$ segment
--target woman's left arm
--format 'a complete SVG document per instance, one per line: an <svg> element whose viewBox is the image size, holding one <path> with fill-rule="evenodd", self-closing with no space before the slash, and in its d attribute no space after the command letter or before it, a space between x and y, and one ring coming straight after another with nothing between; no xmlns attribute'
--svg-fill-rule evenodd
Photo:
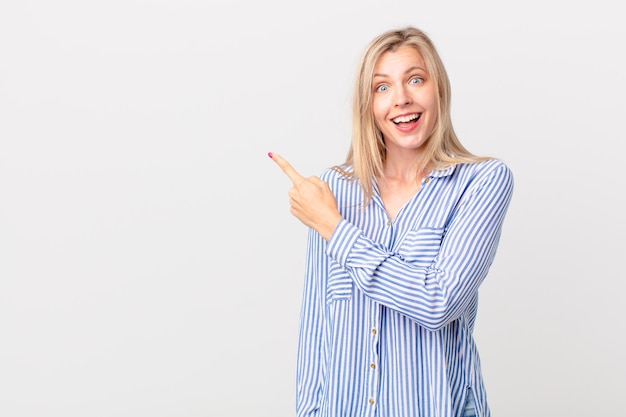
<svg viewBox="0 0 626 417"><path fill-rule="evenodd" d="M494 259L504 219L513 192L513 178L510 169L503 163L492 164L492 169L471 184L459 201L445 229L419 229L411 250L417 254L424 254L429 261L421 264L413 261L400 253L390 252L380 244L368 238L356 227L344 219L339 223L329 241L327 254L345 268L355 285L367 296L415 320L428 329L437 330L458 318L485 277Z"/></svg>

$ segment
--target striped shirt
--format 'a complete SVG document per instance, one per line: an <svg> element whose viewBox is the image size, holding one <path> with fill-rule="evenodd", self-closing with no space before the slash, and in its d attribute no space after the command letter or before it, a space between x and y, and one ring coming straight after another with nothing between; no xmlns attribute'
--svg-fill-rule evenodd
<svg viewBox="0 0 626 417"><path fill-rule="evenodd" d="M364 196L358 182L349 180L334 170L327 170L320 176L332 189L343 217L328 242L312 229L309 233L296 369L296 416L342 417L460 417L466 403L474 404L477 417L490 416L481 372L479 356L472 335L477 310L478 290L494 258L505 216L513 190L513 178L510 170L502 161L490 160L477 163L455 165L446 169L433 171L422 180L420 191L405 204L393 221L387 215L376 186L371 204L363 208Z"/></svg>

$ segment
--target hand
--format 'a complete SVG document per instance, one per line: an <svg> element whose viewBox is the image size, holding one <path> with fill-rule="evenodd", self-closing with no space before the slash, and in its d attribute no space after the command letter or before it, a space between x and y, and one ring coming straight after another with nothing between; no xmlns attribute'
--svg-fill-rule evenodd
<svg viewBox="0 0 626 417"><path fill-rule="evenodd" d="M341 221L342 217L338 210L335 197L327 183L316 177L312 177L306 178L302 176L283 158L279 155L274 153L269 153L269 155L289 178L293 185L288 194L290 198L291 213L304 224L316 230L325 240L329 240L338 223Z"/></svg>

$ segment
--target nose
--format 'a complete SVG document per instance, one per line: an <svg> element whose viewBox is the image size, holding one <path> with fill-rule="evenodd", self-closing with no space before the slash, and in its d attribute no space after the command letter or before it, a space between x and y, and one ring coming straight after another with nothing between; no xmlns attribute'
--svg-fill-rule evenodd
<svg viewBox="0 0 626 417"><path fill-rule="evenodd" d="M398 106L403 106L411 103L411 99L410 95L406 89L406 87L395 88L396 93L394 98L395 100L395 105Z"/></svg>

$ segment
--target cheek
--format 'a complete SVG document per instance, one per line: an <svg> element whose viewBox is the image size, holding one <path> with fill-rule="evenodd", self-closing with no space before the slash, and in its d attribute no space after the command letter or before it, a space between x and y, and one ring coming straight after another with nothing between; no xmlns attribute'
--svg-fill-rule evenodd
<svg viewBox="0 0 626 417"><path fill-rule="evenodd" d="M379 127L380 128L379 124L383 122L385 119L387 114L386 107L380 98L372 102L372 113L374 117L374 120L378 128Z"/></svg>
<svg viewBox="0 0 626 417"><path fill-rule="evenodd" d="M433 88L425 94L423 98L423 102L425 106L429 111L437 113L437 97L435 92Z"/></svg>

